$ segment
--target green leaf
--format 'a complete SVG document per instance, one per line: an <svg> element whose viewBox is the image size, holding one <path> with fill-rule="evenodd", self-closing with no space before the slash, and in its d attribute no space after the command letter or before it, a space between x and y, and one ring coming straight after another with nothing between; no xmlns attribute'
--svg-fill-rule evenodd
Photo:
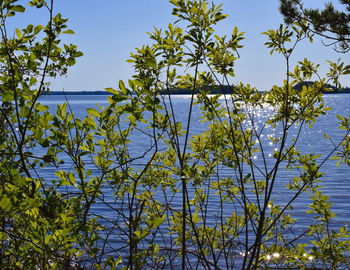
<svg viewBox="0 0 350 270"><path fill-rule="evenodd" d="M88 147L84 146L80 146L79 149L87 152L91 152L91 151Z"/></svg>
<svg viewBox="0 0 350 270"><path fill-rule="evenodd" d="M100 113L96 110L92 108L88 108L87 111L91 116L100 117Z"/></svg>
<svg viewBox="0 0 350 270"><path fill-rule="evenodd" d="M69 30L64 31L61 33L66 34L75 34L75 32L74 31L69 29Z"/></svg>
<svg viewBox="0 0 350 270"><path fill-rule="evenodd" d="M139 240L140 240L147 236L149 233L150 232L146 231L142 230L144 231L135 231L134 233L137 237Z"/></svg>
<svg viewBox="0 0 350 270"><path fill-rule="evenodd" d="M64 103L62 104L57 106L57 112L58 116L64 117L66 113L67 105L68 104Z"/></svg>
<svg viewBox="0 0 350 270"><path fill-rule="evenodd" d="M29 2L30 7L31 6L34 6L38 8L42 7L44 4L45 3L44 0L33 0Z"/></svg>
<svg viewBox="0 0 350 270"><path fill-rule="evenodd" d="M77 61L73 58L71 57L67 59L67 64L70 66L74 65L76 62Z"/></svg>
<svg viewBox="0 0 350 270"><path fill-rule="evenodd" d="M11 12L8 12L6 16L9 17L13 17L15 14L15 12L13 11L9 11Z"/></svg>
<svg viewBox="0 0 350 270"><path fill-rule="evenodd" d="M336 117L339 119L337 120L343 121L343 117L341 115L337 114Z"/></svg>
<svg viewBox="0 0 350 270"><path fill-rule="evenodd" d="M121 93L127 94L128 91L127 90L123 81L121 80L119 80L119 89L123 92Z"/></svg>
<svg viewBox="0 0 350 270"><path fill-rule="evenodd" d="M20 30L20 29L16 28L15 32L16 32L17 37L19 40L22 36L22 34Z"/></svg>
<svg viewBox="0 0 350 270"><path fill-rule="evenodd" d="M25 10L25 8L24 7L20 5L15 5L17 6L13 6L11 9L12 11L19 12L24 12Z"/></svg>
<svg viewBox="0 0 350 270"><path fill-rule="evenodd" d="M77 51L74 55L75 57L79 57L83 56L83 53L81 51Z"/></svg>
<svg viewBox="0 0 350 270"><path fill-rule="evenodd" d="M47 105L43 105L39 103L36 103L35 108L37 111L41 112L48 111L49 107Z"/></svg>
<svg viewBox="0 0 350 270"><path fill-rule="evenodd" d="M136 119L134 115L131 114L127 116L126 119L127 119L132 123L136 123Z"/></svg>
<svg viewBox="0 0 350 270"><path fill-rule="evenodd" d="M152 68L157 69L157 65L155 61L152 59L147 59L146 61L146 65Z"/></svg>
<svg viewBox="0 0 350 270"><path fill-rule="evenodd" d="M37 25L36 27L35 25L34 32L35 36L37 34L43 29L46 28L42 25Z"/></svg>
<svg viewBox="0 0 350 270"><path fill-rule="evenodd" d="M0 202L0 207L5 211L9 211L11 209L12 205L11 200L9 198L5 197L3 197Z"/></svg>
<svg viewBox="0 0 350 270"><path fill-rule="evenodd" d="M116 89L110 88L104 88L106 91L110 93L116 95L114 94L118 94L118 91L114 90Z"/></svg>
<svg viewBox="0 0 350 270"><path fill-rule="evenodd" d="M156 228L161 225L164 221L164 217L156 217L153 221L153 228Z"/></svg>

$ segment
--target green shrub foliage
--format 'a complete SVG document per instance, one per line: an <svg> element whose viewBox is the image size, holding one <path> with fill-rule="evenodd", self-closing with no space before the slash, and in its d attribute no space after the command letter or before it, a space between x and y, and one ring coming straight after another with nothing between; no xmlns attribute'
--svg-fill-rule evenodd
<svg viewBox="0 0 350 270"><path fill-rule="evenodd" d="M329 110L323 102L322 93L331 84L336 84L340 76L350 74L350 66L330 62L330 70L323 79L318 72L319 66L304 58L294 68L290 67L290 57L300 42L306 39L312 41L312 36L304 25L297 24L265 32L270 53L279 53L287 65L283 83L263 92L241 83L231 87L231 93L220 96L206 94L211 87L232 85L235 61L239 58L238 50L242 47L243 34L235 27L228 36L215 35L215 25L226 18L221 7L205 0L171 0L176 22L150 33L151 44L137 48L128 61L134 66L134 77L126 82L120 81L116 89L108 88L108 107L89 108L84 118L76 118L68 103L57 106L55 113L50 113L47 106L40 104L39 96L50 91L46 78L64 74L81 54L74 45L61 45L60 35L74 33L66 27L67 20L53 11L53 1L30 1L28 8L45 9L48 13L48 25L29 25L22 29L15 29L15 35L8 35L8 20L26 9L14 0L0 1L2 40L0 46L1 76L0 131L0 267L6 269L260 269L349 268L349 231L345 226L334 230L330 223L334 216L327 196L322 193L322 165L332 158L349 165L349 118L338 116L344 138L334 142L334 149L326 154L308 153L298 147L299 136L292 138L290 131L294 128L297 134L312 127L319 117ZM188 88L192 93L186 113L186 122L179 121L169 90ZM293 205L303 196L303 201L310 197L308 211L310 223L301 230L295 228L299 221L293 216ZM136 154L131 150L140 133L145 139L144 151ZM266 107L275 109L258 125L256 113ZM193 135L192 128L193 121L203 121L204 132ZM278 186L287 190L289 195L284 201L276 200ZM270 126L282 131L276 137L268 136L265 131ZM298 91L293 86L312 79L313 83L304 84ZM193 112L198 107L201 112L200 119L195 118ZM49 178L41 176L46 169L53 172ZM281 177L281 171L290 170L290 177ZM108 213L108 217L96 210L96 206ZM258 164L255 159L258 154L264 162ZM217 209L211 210L211 202L216 202ZM64 162L74 164L68 169Z"/></svg>

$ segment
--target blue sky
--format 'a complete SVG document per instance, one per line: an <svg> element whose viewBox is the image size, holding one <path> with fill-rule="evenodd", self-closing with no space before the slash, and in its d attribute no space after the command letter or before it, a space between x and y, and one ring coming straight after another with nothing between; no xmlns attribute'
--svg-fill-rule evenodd
<svg viewBox="0 0 350 270"><path fill-rule="evenodd" d="M70 70L65 78L56 78L52 83L52 90L101 90L106 87L116 87L119 79L127 80L132 74L132 66L126 60L133 49L149 42L147 31L152 31L153 27L164 27L175 19L171 14L172 5L166 0L66 0L56 0L55 9L69 20L68 24L77 34L64 37L65 42L76 44L84 54ZM278 10L278 0L214 0L218 4L223 3L224 13L230 16L217 26L218 34L229 34L235 26L245 33L244 47L240 52L241 58L236 62L235 69L236 76L233 80L234 84L239 82L248 83L262 90L268 90L272 85L281 83L285 70L282 56L276 55L270 56L269 50L265 48L266 36L261 35L265 30L277 28L284 21ZM320 40L316 39L312 45L305 42L298 47L292 59L292 65L306 57L315 62L321 64L321 74L325 74L327 70L327 60L335 61L342 57L344 62L349 62L349 54L337 54L329 47L323 46ZM28 23L40 23L45 17L44 13L31 13L26 16L16 18L16 23L23 24L26 19ZM345 85L350 85L348 77L342 81ZM316 1L320 4L326 1ZM315 1L306 0L311 3Z"/></svg>

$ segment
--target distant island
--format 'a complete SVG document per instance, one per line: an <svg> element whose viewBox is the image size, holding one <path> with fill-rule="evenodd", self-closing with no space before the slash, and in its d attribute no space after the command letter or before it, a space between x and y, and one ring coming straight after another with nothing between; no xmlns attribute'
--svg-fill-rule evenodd
<svg viewBox="0 0 350 270"><path fill-rule="evenodd" d="M338 88L332 85L328 84L327 83L326 87L332 90L330 91L323 91L324 94L335 94L350 93L350 87L344 87ZM301 90L304 85L306 86L310 85L314 83L313 81L305 81L300 83L299 83L294 86L294 89L299 90Z"/></svg>
<svg viewBox="0 0 350 270"><path fill-rule="evenodd" d="M111 95L111 93L107 91L103 91L99 90L100 91L52 91L48 93L43 93L43 95ZM208 91L209 94L228 94L233 93L233 87L228 85L223 85L225 86L217 86L211 87ZM192 90L191 89L183 88L176 88L167 90L165 89L160 91L159 93L165 95L169 94L174 95L179 95L192 94ZM195 90L195 94L199 94L199 90Z"/></svg>
<svg viewBox="0 0 350 270"><path fill-rule="evenodd" d="M112 95L108 91L104 91L98 90L100 91L52 91L48 93L44 93L43 95ZM223 86L215 86L208 90L208 94L229 94L234 93L234 86L225 85ZM185 88L174 88L167 90L165 89L160 91L159 93L165 95L169 94L174 95L183 95L192 94L192 90ZM324 94L350 93L350 87L343 87L339 89L331 85L327 85L328 88L332 89L332 91L324 91ZM313 83L312 81L307 81L297 84L294 88L300 91L304 85L309 85ZM196 90L194 94L198 94L200 90Z"/></svg>

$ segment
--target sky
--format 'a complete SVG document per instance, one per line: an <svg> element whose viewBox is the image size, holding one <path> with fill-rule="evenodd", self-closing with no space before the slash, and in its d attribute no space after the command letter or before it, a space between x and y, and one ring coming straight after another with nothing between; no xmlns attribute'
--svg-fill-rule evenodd
<svg viewBox="0 0 350 270"><path fill-rule="evenodd" d="M171 15L172 5L165 0L55 0L55 10L64 17L69 19L68 23L69 28L75 31L75 35L67 35L62 39L66 43L74 43L84 54L70 70L66 76L54 79L51 83L51 89L55 91L87 91L102 90L107 87L116 87L120 79L126 80L131 78L133 70L131 64L126 62L130 54L134 49L150 42L146 32L152 31L154 26L158 28L165 28L169 22L174 22L175 18ZM260 90L268 90L275 84L281 84L284 78L285 70L285 61L281 55L271 55L264 45L268 38L260 33L271 29L277 29L283 20L278 10L279 0L213 0L217 4L223 4L224 13L230 15L216 27L218 35L229 35L236 25L245 34L244 47L239 51L240 56L235 65L235 71L236 77L232 79L234 84L241 82L252 85ZM291 59L292 66L306 57L310 60L321 65L320 72L323 76L327 71L328 64L326 60L337 61L340 57L346 64L350 62L350 54L338 54L330 47L325 47L318 37L312 45L305 41L297 47ZM28 9L29 12L17 17L15 23L20 27L26 24L43 23L47 17L44 11ZM350 86L350 78L346 78L341 81L345 85ZM306 4L316 2L311 0L305 0ZM320 4L326 1L316 1Z"/></svg>

